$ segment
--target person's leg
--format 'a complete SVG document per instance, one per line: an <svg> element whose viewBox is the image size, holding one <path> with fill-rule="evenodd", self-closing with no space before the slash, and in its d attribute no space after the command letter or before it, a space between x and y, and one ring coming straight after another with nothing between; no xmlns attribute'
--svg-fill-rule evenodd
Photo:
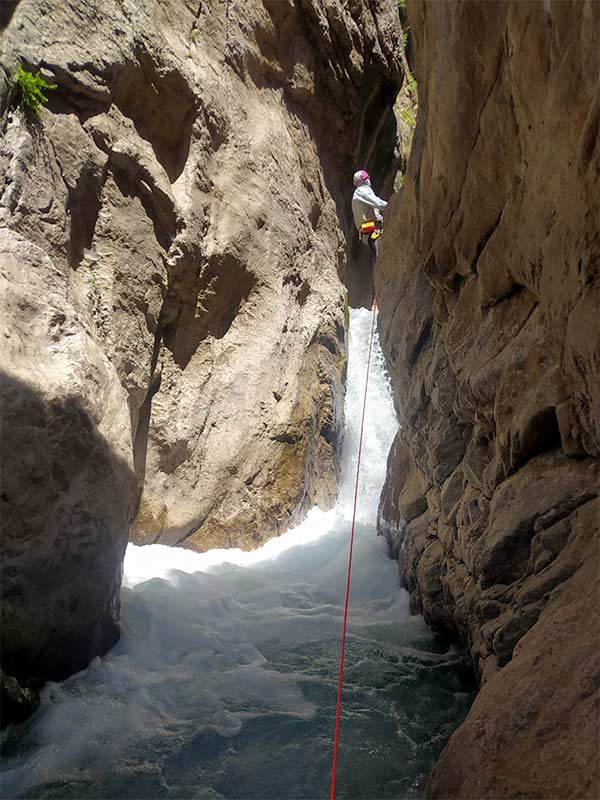
<svg viewBox="0 0 600 800"><path fill-rule="evenodd" d="M373 261L377 261L378 251L379 238L373 239L369 236L367 240L370 249L373 257Z"/></svg>

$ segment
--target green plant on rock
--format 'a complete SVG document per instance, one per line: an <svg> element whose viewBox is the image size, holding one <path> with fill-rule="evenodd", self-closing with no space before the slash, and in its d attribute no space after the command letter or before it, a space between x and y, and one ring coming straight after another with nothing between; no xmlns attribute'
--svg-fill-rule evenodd
<svg viewBox="0 0 600 800"><path fill-rule="evenodd" d="M347 376L348 360L346 356L341 356L337 362L337 366L339 370L342 385L346 388L347 382Z"/></svg>
<svg viewBox="0 0 600 800"><path fill-rule="evenodd" d="M20 106L37 113L42 106L48 102L48 98L45 93L46 91L57 89L57 84L50 84L42 77L39 71L35 73L25 70L20 64L17 71L16 80L20 94L18 101Z"/></svg>
<svg viewBox="0 0 600 800"><path fill-rule="evenodd" d="M410 107L406 107L400 110L400 116L403 122L412 130L416 127L416 122L415 117L413 111Z"/></svg>
<svg viewBox="0 0 600 800"><path fill-rule="evenodd" d="M416 94L417 90L417 82L412 73L408 73L408 82L407 84L409 93L413 94L412 95Z"/></svg>

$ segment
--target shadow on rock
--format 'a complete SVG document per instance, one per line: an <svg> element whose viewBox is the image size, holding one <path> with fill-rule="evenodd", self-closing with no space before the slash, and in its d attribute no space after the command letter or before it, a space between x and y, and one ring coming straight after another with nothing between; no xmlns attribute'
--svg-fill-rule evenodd
<svg viewBox="0 0 600 800"><path fill-rule="evenodd" d="M61 680L88 665L95 656L106 652L119 639L119 596L123 561L135 483L133 472L125 461L116 455L98 428L83 398L46 394L5 373L0 373L1 443L0 506L2 533L0 548L2 573L1 606L2 697L3 724L23 718L33 707L34 695L27 691L39 688L47 680Z"/></svg>

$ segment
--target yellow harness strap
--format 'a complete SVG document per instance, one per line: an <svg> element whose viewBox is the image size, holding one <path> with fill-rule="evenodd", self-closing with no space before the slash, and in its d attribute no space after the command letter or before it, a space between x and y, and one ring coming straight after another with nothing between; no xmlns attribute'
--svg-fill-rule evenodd
<svg viewBox="0 0 600 800"><path fill-rule="evenodd" d="M377 224L373 221L368 221L361 224L360 231L360 235L364 235L373 233L377 228Z"/></svg>

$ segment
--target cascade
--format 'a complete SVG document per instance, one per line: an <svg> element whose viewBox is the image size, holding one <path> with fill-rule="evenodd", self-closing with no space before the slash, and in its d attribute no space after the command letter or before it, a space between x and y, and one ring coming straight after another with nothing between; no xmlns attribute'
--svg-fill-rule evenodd
<svg viewBox="0 0 600 800"><path fill-rule="evenodd" d="M329 512L313 509L302 524L254 551L214 550L202 554L162 545L128 547L124 565L121 641L106 657L96 659L86 670L44 690L41 707L31 720L2 734L4 796L74 798L184 797L209 798L312 798L328 796L341 626L360 419L371 316L367 310L351 310L341 487L338 502ZM429 769L452 731L463 720L473 696L469 665L459 650L436 639L419 617L409 615L407 592L400 587L396 562L388 558L385 541L376 535L376 516L389 447L397 427L383 356L376 338L368 391L350 605L337 786L337 798L419 797Z"/></svg>

